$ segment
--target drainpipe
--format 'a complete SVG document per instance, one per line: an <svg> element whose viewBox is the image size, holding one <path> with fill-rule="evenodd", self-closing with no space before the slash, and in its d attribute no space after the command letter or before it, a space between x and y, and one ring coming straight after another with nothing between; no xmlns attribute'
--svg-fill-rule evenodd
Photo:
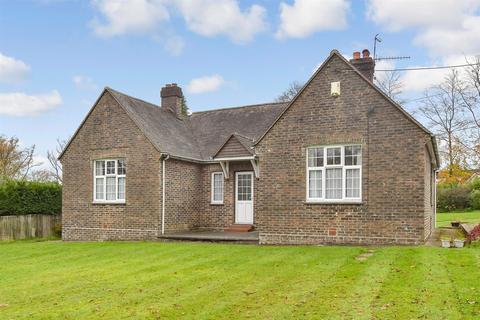
<svg viewBox="0 0 480 320"><path fill-rule="evenodd" d="M164 224L165 218L165 193L166 195L165 188L165 184L166 186L165 179L166 175L165 172L166 166L166 162L169 158L171 156L167 153L163 153L161 154L162 164L162 207L161 230L161 234L164 235L165 229L165 222Z"/></svg>
<svg viewBox="0 0 480 320"><path fill-rule="evenodd" d="M437 177L438 169L435 169L434 172L434 185L433 190L434 190L433 194L434 214L434 225L436 229L437 227Z"/></svg>

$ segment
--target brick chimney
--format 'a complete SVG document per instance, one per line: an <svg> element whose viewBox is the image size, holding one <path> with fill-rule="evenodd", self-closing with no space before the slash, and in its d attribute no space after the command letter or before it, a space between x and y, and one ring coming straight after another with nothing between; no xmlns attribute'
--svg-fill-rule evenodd
<svg viewBox="0 0 480 320"><path fill-rule="evenodd" d="M360 57L360 52L354 52L353 55L353 59L350 60L350 63L368 79L371 81L373 81L375 63L371 56L370 58L370 53L368 49L364 49L362 52L362 57Z"/></svg>
<svg viewBox="0 0 480 320"><path fill-rule="evenodd" d="M166 84L166 86L161 89L161 105L162 109L167 110L173 112L176 116L180 118L184 116L182 112L183 95L182 90L175 82L171 84Z"/></svg>

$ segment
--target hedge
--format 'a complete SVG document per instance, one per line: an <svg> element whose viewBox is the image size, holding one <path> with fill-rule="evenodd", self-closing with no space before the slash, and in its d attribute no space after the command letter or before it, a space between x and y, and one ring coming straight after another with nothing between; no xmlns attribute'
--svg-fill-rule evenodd
<svg viewBox="0 0 480 320"><path fill-rule="evenodd" d="M0 215L15 215L38 214L60 214L62 205L62 188L60 184L53 182L12 181L8 181L0 184Z"/></svg>

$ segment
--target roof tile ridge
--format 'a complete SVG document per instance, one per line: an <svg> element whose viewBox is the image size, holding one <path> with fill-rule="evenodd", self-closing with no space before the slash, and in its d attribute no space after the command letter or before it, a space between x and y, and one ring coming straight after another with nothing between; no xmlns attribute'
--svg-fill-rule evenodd
<svg viewBox="0 0 480 320"><path fill-rule="evenodd" d="M200 114L204 113L215 112L232 110L232 109L236 110L244 108L257 107L269 105L275 105L286 104L289 102L267 102L265 103L252 104L250 105L237 106L222 108L208 110L198 111L192 112L192 115Z"/></svg>

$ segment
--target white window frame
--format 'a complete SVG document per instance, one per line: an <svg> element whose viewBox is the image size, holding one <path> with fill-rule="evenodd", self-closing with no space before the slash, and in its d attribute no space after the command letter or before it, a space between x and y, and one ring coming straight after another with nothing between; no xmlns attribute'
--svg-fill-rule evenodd
<svg viewBox="0 0 480 320"><path fill-rule="evenodd" d="M360 144L351 143L353 144L335 145L320 145L310 146L306 148L306 203L344 203L346 204L357 203L362 203L362 192L363 186L362 175L363 153L363 146ZM341 168L342 170L342 199L326 199L326 169ZM359 169L359 181L360 179L359 197L351 198L353 197L347 198L346 193L347 193L346 182L346 171L349 169ZM322 184L321 197L316 198L310 197L309 181L310 171L322 171ZM350 146L359 146L361 149L360 165L345 165L345 148ZM309 149L323 148L323 167L309 167L308 159ZM341 159L340 164L327 165L327 150L332 148L341 148Z"/></svg>
<svg viewBox="0 0 480 320"><path fill-rule="evenodd" d="M119 158L114 159L99 159L93 160L93 202L96 203L108 204L112 203L117 204L121 204L126 202L126 174L118 174L118 161L121 160L125 162L125 159ZM115 200L107 200L106 190L107 186L107 177L115 177ZM125 193L124 199L118 199L118 182L119 178L124 178L125 182L125 190L124 195ZM97 185L96 181L99 177L103 179L103 199L96 199L97 189ZM104 162L105 175L97 176L96 169L98 160ZM115 174L107 174L107 162L114 161L115 165Z"/></svg>
<svg viewBox="0 0 480 320"><path fill-rule="evenodd" d="M225 189L224 180L224 176L223 172L212 172L211 177L211 204L218 205L220 205L224 203L224 187ZM221 176L222 186L221 200L214 200L215 188L215 180L214 180L216 175L220 175Z"/></svg>

